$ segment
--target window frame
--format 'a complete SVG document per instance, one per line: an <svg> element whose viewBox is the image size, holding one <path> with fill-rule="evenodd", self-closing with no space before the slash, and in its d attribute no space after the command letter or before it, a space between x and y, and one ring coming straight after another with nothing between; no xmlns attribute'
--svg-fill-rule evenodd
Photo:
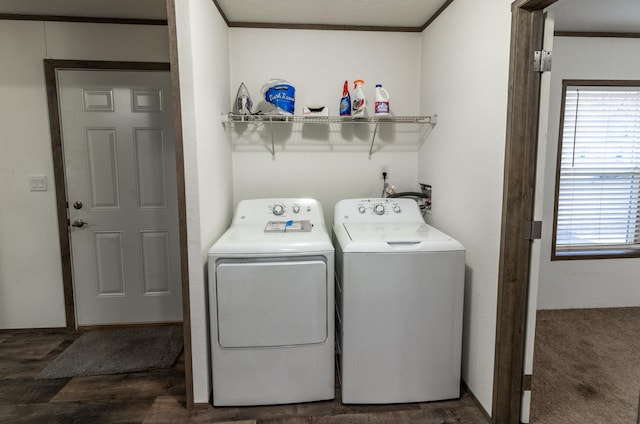
<svg viewBox="0 0 640 424"><path fill-rule="evenodd" d="M574 260L608 259L623 258L636 258L640 257L640 244L634 245L627 247L595 248L591 249L585 247L567 251L557 249L557 234L561 170L564 126L567 91L568 87L611 87L620 88L631 87L640 89L640 80L586 80L564 79L562 83L561 103L557 145L556 169L554 201L554 214L552 231L551 252L551 261Z"/></svg>

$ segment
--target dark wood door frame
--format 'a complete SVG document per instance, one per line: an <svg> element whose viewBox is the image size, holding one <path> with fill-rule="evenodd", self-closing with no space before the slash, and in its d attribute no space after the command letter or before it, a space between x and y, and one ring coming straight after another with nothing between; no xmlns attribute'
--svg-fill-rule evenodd
<svg viewBox="0 0 640 424"><path fill-rule="evenodd" d="M149 62L127 62L64 60L44 59L44 66L50 124L56 194L56 202L59 236L62 259L63 289L65 304L66 325L68 329L75 330L76 326L73 288L71 254L67 220L67 197L64 170L64 162L56 72L61 69L92 70L170 71L174 91L176 78L173 70L169 63ZM191 353L191 340L189 294L189 286L186 235L186 207L184 183L184 167L179 96L174 92L174 113L178 207L182 296L185 361L185 376L187 404L190 408L193 403Z"/></svg>
<svg viewBox="0 0 640 424"><path fill-rule="evenodd" d="M185 354L185 378L186 406L189 411L194 408L192 351L190 311L190 294L188 264L188 249L186 203L185 174L184 152L180 83L178 45L175 0L166 0L167 9L168 33L171 74L174 105L174 116L175 138L178 185L178 192L180 244L183 302L183 323Z"/></svg>
<svg viewBox="0 0 640 424"><path fill-rule="evenodd" d="M537 146L540 85L540 73L534 72L532 66L534 51L542 49L544 20L543 9L557 0L517 0L512 5L512 16L505 160L498 287L492 421L497 424L511 424L520 422L527 312L531 242L527 237L526 230L533 217Z"/></svg>
<svg viewBox="0 0 640 424"><path fill-rule="evenodd" d="M75 309L73 290L72 268L70 246L70 241L68 236L67 209L67 197L64 168L64 162L57 81L57 71L64 69L87 70L157 70L170 71L168 63L89 61L44 59L44 66L51 136L56 194L56 200L59 236L62 258L63 288L64 292L66 321L67 329L76 330Z"/></svg>

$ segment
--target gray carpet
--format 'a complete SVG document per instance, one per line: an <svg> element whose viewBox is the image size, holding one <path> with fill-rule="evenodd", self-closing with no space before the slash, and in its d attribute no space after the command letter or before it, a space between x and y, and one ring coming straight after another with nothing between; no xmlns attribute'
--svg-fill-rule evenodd
<svg viewBox="0 0 640 424"><path fill-rule="evenodd" d="M51 379L67 377L124 373L171 367L182 350L183 344L182 326L163 326L161 327L140 327L120 329L93 330L85 333L64 351L38 375L37 379Z"/></svg>
<svg viewBox="0 0 640 424"><path fill-rule="evenodd" d="M552 310L538 311L532 383L532 393L531 424L583 424L587 423L626 424L636 424L638 416L638 400L640 392L640 308L607 308L603 309Z"/></svg>

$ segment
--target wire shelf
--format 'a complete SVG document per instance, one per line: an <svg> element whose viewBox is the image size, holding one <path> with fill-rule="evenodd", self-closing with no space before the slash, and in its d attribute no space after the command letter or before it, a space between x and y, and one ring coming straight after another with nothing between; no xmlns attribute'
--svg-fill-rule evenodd
<svg viewBox="0 0 640 424"><path fill-rule="evenodd" d="M374 152L383 149L418 149L437 122L437 115L427 116L330 116L304 115L245 115L230 113L221 115L221 121L227 132L231 144L237 148L266 147L275 159L276 150L285 150L317 148L335 150L368 148L369 159ZM354 137L344 138L346 128L354 128ZM365 140L361 143L357 140L364 134ZM312 125L307 129L306 124L326 124L324 125ZM281 132L278 128L287 128Z"/></svg>
<svg viewBox="0 0 640 424"><path fill-rule="evenodd" d="M245 115L230 113L221 115L223 123L250 122L290 123L336 123L373 124L382 122L387 123L410 124L435 124L436 120L436 116L394 116L390 115L382 116L328 116L306 115Z"/></svg>

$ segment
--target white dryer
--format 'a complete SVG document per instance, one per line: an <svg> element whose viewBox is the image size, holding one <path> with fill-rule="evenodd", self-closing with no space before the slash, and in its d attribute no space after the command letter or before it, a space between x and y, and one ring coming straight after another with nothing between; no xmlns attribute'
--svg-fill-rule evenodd
<svg viewBox="0 0 640 424"><path fill-rule="evenodd" d="M447 235L425 223L416 202L410 198L344 199L335 205L334 244L336 251L336 292L338 344L342 399L343 403L390 403L419 402L458 398L460 393L461 347L463 312L465 250L461 244Z"/></svg>
<svg viewBox="0 0 640 424"><path fill-rule="evenodd" d="M311 199L286 199L245 200L238 204L230 227L211 248L208 255L209 297L213 395L213 405L248 405L281 404L331 399L335 397L334 308L334 251L324 220L320 203Z"/></svg>

